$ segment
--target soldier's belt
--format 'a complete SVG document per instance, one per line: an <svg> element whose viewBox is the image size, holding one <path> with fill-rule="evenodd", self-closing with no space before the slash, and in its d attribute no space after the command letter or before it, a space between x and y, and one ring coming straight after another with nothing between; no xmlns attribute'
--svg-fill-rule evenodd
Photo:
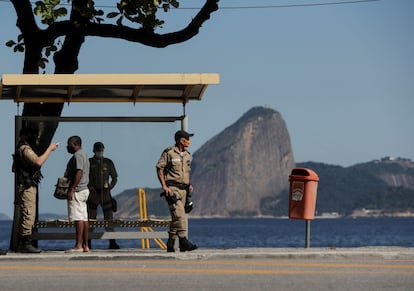
<svg viewBox="0 0 414 291"><path fill-rule="evenodd" d="M182 190L186 190L189 186L189 184L180 183L172 181L167 181L166 184L167 186L171 186L176 187Z"/></svg>

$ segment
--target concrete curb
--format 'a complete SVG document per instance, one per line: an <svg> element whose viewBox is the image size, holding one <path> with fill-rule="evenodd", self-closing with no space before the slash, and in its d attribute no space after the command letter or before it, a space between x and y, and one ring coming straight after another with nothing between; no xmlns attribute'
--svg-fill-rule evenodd
<svg viewBox="0 0 414 291"><path fill-rule="evenodd" d="M185 260L203 260L226 259L238 260L243 259L287 259L322 258L339 259L354 258L401 259L410 260L414 260L414 247L360 247L358 248L246 248L224 249L200 249L190 252L182 252L168 253L164 250L156 249L132 249L110 250L93 250L88 253L65 254L63 251L45 251L39 254L25 254L9 252L7 255L0 256L0 261L9 260L111 260L137 260L160 259Z"/></svg>

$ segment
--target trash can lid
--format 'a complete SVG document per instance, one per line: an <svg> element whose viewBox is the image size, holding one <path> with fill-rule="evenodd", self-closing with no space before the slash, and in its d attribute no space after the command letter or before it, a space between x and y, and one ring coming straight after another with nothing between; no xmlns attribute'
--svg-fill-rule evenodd
<svg viewBox="0 0 414 291"><path fill-rule="evenodd" d="M288 177L291 179L307 180L314 181L319 181L319 178L317 174L313 170L306 168L294 168L292 171L290 176Z"/></svg>

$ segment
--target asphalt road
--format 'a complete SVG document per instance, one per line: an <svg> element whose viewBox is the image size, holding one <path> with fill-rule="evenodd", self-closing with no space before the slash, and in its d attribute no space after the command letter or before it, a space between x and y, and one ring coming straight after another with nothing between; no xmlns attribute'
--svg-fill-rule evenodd
<svg viewBox="0 0 414 291"><path fill-rule="evenodd" d="M0 258L0 290L52 290L56 291L77 290L117 290L121 291L138 290L365 290L414 290L414 251L404 252L387 251L383 249L379 252L362 250L341 252L319 251L297 251L274 253L267 251L256 250L249 253L249 249L243 250L225 250L209 257L208 250L185 253L168 254L157 252L148 253L108 252L100 252L92 254L66 255L60 253L33 255L9 254Z"/></svg>

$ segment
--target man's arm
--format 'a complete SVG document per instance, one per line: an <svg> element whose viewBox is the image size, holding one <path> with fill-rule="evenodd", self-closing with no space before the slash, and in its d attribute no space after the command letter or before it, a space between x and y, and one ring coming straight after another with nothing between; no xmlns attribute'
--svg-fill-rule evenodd
<svg viewBox="0 0 414 291"><path fill-rule="evenodd" d="M68 194L68 200L72 200L75 190L76 187L79 183L82 177L83 173L83 171L79 169L77 170L76 171L76 175L75 173L74 178L69 187Z"/></svg>
<svg viewBox="0 0 414 291"><path fill-rule="evenodd" d="M113 161L108 159L110 162L110 172L109 174L111 178L111 183L110 181L109 189L113 189L117 183L118 179L118 174L117 172L114 164Z"/></svg>
<svg viewBox="0 0 414 291"><path fill-rule="evenodd" d="M40 156L39 155L38 159L37 159L35 164L40 168L45 162L48 158L51 152L55 150L58 146L58 143L51 143L44 153Z"/></svg>
<svg viewBox="0 0 414 291"><path fill-rule="evenodd" d="M117 179L118 181L117 177L112 177L111 175L111 182L109 186L110 189L112 190L115 186L117 183Z"/></svg>
<svg viewBox="0 0 414 291"><path fill-rule="evenodd" d="M166 196L171 196L173 194L172 190L167 187L165 180L163 170L162 168L157 168L157 175L158 179L162 186L163 191L165 192Z"/></svg>

